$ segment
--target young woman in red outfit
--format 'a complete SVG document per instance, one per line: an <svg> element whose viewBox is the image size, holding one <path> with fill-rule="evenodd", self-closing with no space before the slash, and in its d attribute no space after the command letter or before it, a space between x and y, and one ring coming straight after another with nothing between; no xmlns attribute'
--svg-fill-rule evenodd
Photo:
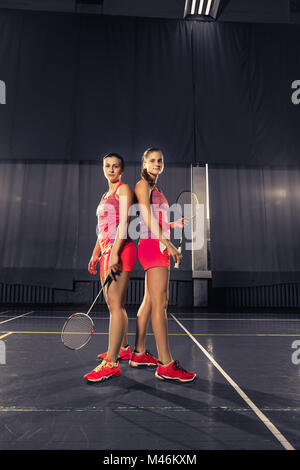
<svg viewBox="0 0 300 470"><path fill-rule="evenodd" d="M142 169L141 178L136 185L135 192L140 208L141 220L140 239L138 247L138 258L145 271L145 287L143 301L138 311L135 349L130 358L129 364L134 367L145 365L157 367L155 375L160 380L168 379L183 382L191 382L197 375L187 371L180 366L178 362L173 360L168 341L168 325L167 314L170 256L176 264L181 261L181 255L175 246L170 242L170 228L177 226L184 226L185 218L181 219L172 224L168 224L168 201L157 186L158 177L164 171L164 163L162 151L153 147L144 152L142 163ZM158 354L158 359L152 356L145 348L146 330L151 316L152 326L155 337Z"/></svg>
<svg viewBox="0 0 300 470"><path fill-rule="evenodd" d="M121 182L121 177L124 171L124 159L116 153L110 153L103 158L103 169L104 175L108 182L108 190L102 197L97 209L98 227L98 238L89 263L88 269L91 274L97 274L96 265L100 262L100 275L102 286L109 273L114 280L104 288L104 295L110 313L109 342L107 352L98 356L103 361L94 370L84 376L87 381L96 382L122 374L118 360L120 352L126 352L128 319L124 304L130 275L136 260L136 250L133 242L128 236L129 211L134 199L134 195L129 185ZM99 261L100 252L101 256Z"/></svg>

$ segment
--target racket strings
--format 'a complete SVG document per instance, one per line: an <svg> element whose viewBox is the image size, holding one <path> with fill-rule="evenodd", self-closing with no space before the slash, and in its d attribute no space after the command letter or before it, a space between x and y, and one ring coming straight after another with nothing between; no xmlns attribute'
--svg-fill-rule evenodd
<svg viewBox="0 0 300 470"><path fill-rule="evenodd" d="M62 336L62 340L64 345L72 349L77 349L85 345L90 338L93 332L94 328L93 322L89 316L85 314L77 313L72 316L66 323L63 329Z"/></svg>
<svg viewBox="0 0 300 470"><path fill-rule="evenodd" d="M186 217L186 224L183 230L182 229L182 234L185 238L190 240L194 231L196 227L196 219L198 200L195 194L189 191L185 191L181 193L176 202L179 211L178 212L177 217Z"/></svg>
<svg viewBox="0 0 300 470"><path fill-rule="evenodd" d="M94 330L94 324L89 314L101 293L105 285L109 285L112 281L112 277L109 275L107 275L106 279L101 289L98 293L91 306L87 313L76 313L71 315L65 323L63 327L61 335L61 339L64 345L69 348L74 350L79 349L87 344L93 334ZM120 271L115 275L120 275Z"/></svg>
<svg viewBox="0 0 300 470"><path fill-rule="evenodd" d="M184 212L188 212L192 216L196 214L197 205L198 201L196 197L191 193L187 194L184 194L180 196L177 202L177 203L181 208L184 216Z"/></svg>

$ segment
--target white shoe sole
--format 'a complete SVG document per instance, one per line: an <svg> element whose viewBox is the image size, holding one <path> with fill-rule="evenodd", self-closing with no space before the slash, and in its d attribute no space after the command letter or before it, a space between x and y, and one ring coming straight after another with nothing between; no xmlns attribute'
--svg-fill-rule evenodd
<svg viewBox="0 0 300 470"><path fill-rule="evenodd" d="M156 378L163 381L164 380L171 380L179 382L183 382L184 383L193 381L196 377L196 374L193 378L189 379L180 379L176 377L170 377L161 375L156 372L155 375Z"/></svg>
<svg viewBox="0 0 300 470"><path fill-rule="evenodd" d="M129 365L132 367L146 366L151 367L157 367L157 364L147 363L137 363L133 361L129 361Z"/></svg>

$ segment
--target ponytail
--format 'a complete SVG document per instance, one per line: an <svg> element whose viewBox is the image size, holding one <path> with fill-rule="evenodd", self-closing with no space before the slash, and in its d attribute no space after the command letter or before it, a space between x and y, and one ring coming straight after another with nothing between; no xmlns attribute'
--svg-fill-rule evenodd
<svg viewBox="0 0 300 470"><path fill-rule="evenodd" d="M145 168L142 168L141 175L142 178L146 180L151 187L154 187L155 186L155 182L150 176Z"/></svg>
<svg viewBox="0 0 300 470"><path fill-rule="evenodd" d="M151 187L155 187L155 183L148 173L146 169L142 166L141 173L141 177L146 180ZM147 159L150 153L154 152L158 152L162 153L160 149L159 148L151 147L152 148L148 148L143 154L142 159L142 163Z"/></svg>

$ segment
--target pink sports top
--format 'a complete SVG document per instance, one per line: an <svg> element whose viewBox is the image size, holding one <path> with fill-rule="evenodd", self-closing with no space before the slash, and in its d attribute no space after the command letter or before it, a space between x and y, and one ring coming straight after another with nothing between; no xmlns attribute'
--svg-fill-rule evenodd
<svg viewBox="0 0 300 470"><path fill-rule="evenodd" d="M116 197L115 194L119 187L124 183L120 182L112 193L107 196L107 192L103 194L103 195L97 209L96 213L98 222L97 229L98 238L100 245L102 253L110 249L115 239L116 234L120 219L119 212L119 202Z"/></svg>
<svg viewBox="0 0 300 470"><path fill-rule="evenodd" d="M169 205L167 200L161 191L160 191L155 187L152 191L150 199L153 210L154 215L156 219L161 227L165 238L170 239L170 230L169 226L168 217ZM158 239L149 229L141 214L140 216L140 238L143 239L147 238Z"/></svg>

